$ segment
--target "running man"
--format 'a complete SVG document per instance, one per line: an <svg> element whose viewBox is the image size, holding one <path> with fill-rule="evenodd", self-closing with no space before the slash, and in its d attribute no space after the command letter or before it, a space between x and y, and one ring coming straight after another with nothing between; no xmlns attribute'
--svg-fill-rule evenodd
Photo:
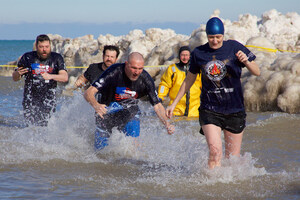
<svg viewBox="0 0 300 200"><path fill-rule="evenodd" d="M85 72L78 77L75 83L75 86L78 87L82 87L88 83L91 84L98 79L99 76L108 68L113 64L115 64L119 55L119 49L117 46L109 45L105 45L103 51L103 62L98 63L94 63L90 65L89 66Z"/></svg>
<svg viewBox="0 0 300 200"><path fill-rule="evenodd" d="M95 149L99 150L108 145L107 141L112 133L112 128L116 127L128 136L134 137L138 137L140 133L140 127L139 114L138 99L144 96L148 96L150 102L154 107L155 112L167 129L168 134L173 134L174 130L174 126L169 123L165 114L165 110L158 97L152 77L144 70L144 58L139 52L134 52L129 55L127 62L113 65L106 70L86 91L84 95L86 101L90 103L95 110L96 114L96 124L97 128L95 134ZM98 100L94 97L98 93L100 94Z"/></svg>

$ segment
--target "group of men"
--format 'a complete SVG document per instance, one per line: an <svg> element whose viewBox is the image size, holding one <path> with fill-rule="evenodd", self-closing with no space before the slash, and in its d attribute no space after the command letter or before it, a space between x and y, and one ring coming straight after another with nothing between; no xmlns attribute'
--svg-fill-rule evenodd
<svg viewBox="0 0 300 200"><path fill-rule="evenodd" d="M166 117L164 107L161 102L171 89L170 96L174 99L181 83L184 79L189 67L190 51L187 46L181 47L179 51L180 62L169 67L163 77L158 95L153 81L149 74L144 70L144 58L140 53L136 52L131 53L125 63L120 63L116 64L120 52L118 46L106 45L103 50L103 62L90 64L86 71L78 77L75 83L75 87L85 87L86 91L84 95L85 99L92 105L96 113L96 122L97 128L95 132L95 149L101 149L108 145L107 141L112 132L112 128L115 127L124 132L127 136L138 137L140 128L139 116L138 99L146 95L153 106L156 113L159 118L166 127L168 134L174 133L174 126L169 123ZM68 82L68 76L65 64L61 55L51 51L51 43L50 38L46 35L39 35L36 39L36 51L28 52L23 55L18 63L18 68L14 71L12 76L14 81L19 81L23 75L25 77L25 81L23 101L24 118L27 125L47 126L48 120L56 107L56 90L57 82ZM195 87L197 91L195 95L191 95L194 100L190 101L190 95L188 95L178 107L178 111L173 112L178 116L184 115L189 116L198 116L195 111L199 108L200 87ZM176 70L172 72L171 77L167 71L174 70L174 66ZM195 102L195 106L190 104L189 102Z"/></svg>
<svg viewBox="0 0 300 200"><path fill-rule="evenodd" d="M104 47L103 54L103 62L91 64L85 72L79 76L75 83L76 87L86 86L84 97L94 109L96 114L95 149L100 150L107 146L114 127L123 132L128 136L135 137L140 135L140 112L137 100L147 95L149 101L158 117L164 125L169 135L175 132L174 125L170 124L169 120L173 115L178 116L199 117L201 128L200 132L205 135L209 150L208 167L213 168L221 165L222 145L220 134L224 130L226 158L232 155L239 156L246 115L244 107L242 89L240 80L242 67L246 67L254 75L260 75L259 69L254 60L256 56L241 44L233 40L224 41L224 27L222 21L216 17L211 19L206 23L207 43L196 48L192 53L188 46L181 47L178 53L179 63L171 64L162 76L157 93L153 79L144 69L144 56L137 52L130 53L125 63L116 63L120 52L118 47L110 45ZM27 124L46 126L49 118L56 108L56 93L57 82L68 82L68 75L63 58L60 54L51 52L50 38L46 35L39 35L36 39L36 51L25 53L18 62L18 67L12 75L14 81L19 81L23 75L25 80L23 103L24 117ZM168 94L170 99L169 105L166 110L161 103Z"/></svg>

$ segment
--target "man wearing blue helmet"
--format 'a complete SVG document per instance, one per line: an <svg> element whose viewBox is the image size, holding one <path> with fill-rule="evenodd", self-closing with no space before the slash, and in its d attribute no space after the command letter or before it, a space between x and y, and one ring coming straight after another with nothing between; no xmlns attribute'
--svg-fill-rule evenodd
<svg viewBox="0 0 300 200"><path fill-rule="evenodd" d="M246 122L246 117L242 87L240 79L241 77L242 68L246 67L253 75L260 76L260 71L259 67L254 60L256 57L252 52L243 45L234 40L230 40L224 41L224 26L221 20L217 17L213 17L206 23L206 31L208 43L195 48L191 55L191 65L188 74L179 91L172 105L168 107L166 111L168 117L172 117L173 111L177 103L194 82L199 72L202 77L202 85L201 102L199 110L199 120L201 127L200 133L205 135L209 150L208 165L210 169L221 165L222 151L222 145L221 132L223 129L225 144L225 155L227 159L231 155L239 157L243 134Z"/></svg>

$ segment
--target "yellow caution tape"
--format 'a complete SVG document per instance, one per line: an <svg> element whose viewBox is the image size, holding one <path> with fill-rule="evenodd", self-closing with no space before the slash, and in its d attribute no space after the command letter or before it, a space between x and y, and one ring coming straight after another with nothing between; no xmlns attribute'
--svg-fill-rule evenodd
<svg viewBox="0 0 300 200"><path fill-rule="evenodd" d="M257 48L263 50L270 52L276 52L279 50L277 49L268 48L264 47L260 47L252 45L244 45L247 47Z"/></svg>
<svg viewBox="0 0 300 200"><path fill-rule="evenodd" d="M261 47L253 45L244 45L247 47L257 48L262 50L263 51L264 50L270 52L278 52L276 51L285 52L296 53L300 53L300 52L287 50L273 49L271 48Z"/></svg>
<svg viewBox="0 0 300 200"><path fill-rule="evenodd" d="M18 67L15 65L0 65L0 67Z"/></svg>
<svg viewBox="0 0 300 200"><path fill-rule="evenodd" d="M66 68L89 68L86 66L66 66Z"/></svg>
<svg viewBox="0 0 300 200"><path fill-rule="evenodd" d="M143 66L146 67L151 67L149 68L154 67L166 67L170 65L158 65L156 66Z"/></svg>

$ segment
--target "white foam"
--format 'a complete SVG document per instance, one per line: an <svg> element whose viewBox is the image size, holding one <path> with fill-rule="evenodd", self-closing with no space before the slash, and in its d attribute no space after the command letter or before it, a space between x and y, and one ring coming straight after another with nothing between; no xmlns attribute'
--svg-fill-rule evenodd
<svg viewBox="0 0 300 200"><path fill-rule="evenodd" d="M2 147L0 151L2 158L2 163L7 164L12 164L28 162L45 162L53 160L61 160L69 162L91 163L98 162L111 164L117 162L121 162L126 165L134 166L142 170L142 175L138 178L140 182L154 182L163 186L174 180L188 184L212 184L218 182L228 183L266 174L265 168L256 168L256 160L248 153L238 158L233 158L228 160L224 160L221 168L211 171L207 169L207 161L208 151L205 137L199 134L199 123L197 119L176 121L176 130L174 135L168 135L166 130L153 111L153 107L148 103L141 103L142 113L146 113L141 118L141 132L138 138L127 137L122 133L114 129L111 137L109 141L109 145L96 155L93 148L93 141L95 126L94 111L91 107L84 99L81 93L77 93L71 98L64 99L60 108L50 119L48 127L29 127L21 129L8 129L8 131L2 139Z"/></svg>

